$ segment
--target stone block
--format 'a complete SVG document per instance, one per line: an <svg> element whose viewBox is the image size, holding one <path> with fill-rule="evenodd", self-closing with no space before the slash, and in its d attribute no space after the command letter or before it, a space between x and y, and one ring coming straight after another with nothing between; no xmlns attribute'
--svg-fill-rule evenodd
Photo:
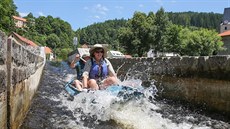
<svg viewBox="0 0 230 129"><path fill-rule="evenodd" d="M0 93L3 93L1 92L6 91L6 72L4 70L0 70Z"/></svg>

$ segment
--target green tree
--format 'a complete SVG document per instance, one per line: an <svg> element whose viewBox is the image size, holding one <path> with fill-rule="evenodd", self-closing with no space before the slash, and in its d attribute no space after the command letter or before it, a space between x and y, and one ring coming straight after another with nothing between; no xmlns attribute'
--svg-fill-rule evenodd
<svg viewBox="0 0 230 129"><path fill-rule="evenodd" d="M75 36L78 37L79 41L80 44L86 42L92 45L96 43L105 43L110 45L111 49L115 49L116 50L121 49L117 47L121 45L118 39L118 32L119 28L126 26L126 24L127 20L121 19L113 19L115 20L110 20L106 21L103 23L95 23L91 25L81 29L79 29L75 32Z"/></svg>
<svg viewBox="0 0 230 129"><path fill-rule="evenodd" d="M39 34L47 35L52 34L52 28L47 18L43 16L38 17L35 21L36 25L35 24L36 30Z"/></svg>
<svg viewBox="0 0 230 129"><path fill-rule="evenodd" d="M122 42L126 49L128 53L133 55L136 54L139 56L143 56L144 53L150 49L151 45L150 41L152 43L155 35L155 26L153 25L154 21L154 15L153 13L149 13L148 17L145 13L139 12L135 12L133 18L128 21L128 27L120 29L119 34L119 38L121 43Z"/></svg>
<svg viewBox="0 0 230 129"><path fill-rule="evenodd" d="M182 52L181 55L198 56L209 56L218 51L222 50L223 43L221 40L221 38L215 30L199 29L201 30L190 31L190 32L186 29L185 31L181 31L180 36L181 36L183 48L181 52Z"/></svg>
<svg viewBox="0 0 230 129"><path fill-rule="evenodd" d="M123 27L119 29L118 34L119 34L118 37L121 43L121 44L126 51L126 52L130 54L135 53L135 47L131 42L133 39L134 35L131 29L132 28L127 27Z"/></svg>
<svg viewBox="0 0 230 129"><path fill-rule="evenodd" d="M155 53L157 51L159 51L163 52L167 49L165 47L166 45L166 39L165 37L167 28L169 24L169 21L166 13L165 13L163 8L159 8L161 9L157 11L155 16L156 16L155 20L156 30L155 41L154 41L152 46L154 46Z"/></svg>
<svg viewBox="0 0 230 129"><path fill-rule="evenodd" d="M182 30L182 27L174 24L169 24L169 26L166 31L166 46L165 44L166 50L164 51L169 52L181 53L182 48L181 45L182 44L181 40L180 35L179 35Z"/></svg>
<svg viewBox="0 0 230 129"><path fill-rule="evenodd" d="M0 3L0 30L4 30L3 31L8 33L14 30L14 23L12 15L13 16L18 16L18 12L16 10L17 8L14 3L13 0L1 0Z"/></svg>
<svg viewBox="0 0 230 129"><path fill-rule="evenodd" d="M61 42L59 38L56 34L51 34L47 37L46 41L46 45L51 48L53 48L56 53L56 49L59 48L60 48L61 44Z"/></svg>
<svg viewBox="0 0 230 129"><path fill-rule="evenodd" d="M204 13L194 12L188 11L190 12L169 12L167 13L170 21L173 21L171 22L178 25L182 25L187 27L191 26L202 27L202 28L215 29L218 33L219 31L219 26L223 16L223 14L214 13L212 12L208 13Z"/></svg>

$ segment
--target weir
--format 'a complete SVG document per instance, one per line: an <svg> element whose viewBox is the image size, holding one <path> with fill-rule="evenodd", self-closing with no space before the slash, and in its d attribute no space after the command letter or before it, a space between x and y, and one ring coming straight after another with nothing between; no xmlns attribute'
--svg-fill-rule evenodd
<svg viewBox="0 0 230 129"><path fill-rule="evenodd" d="M230 118L230 100L229 102L230 94L230 56L212 56L208 57L168 57L146 58L120 59L110 59L115 68L119 68L118 75L123 77L127 76L127 71L131 69L134 71L129 75L136 75L137 78L141 79L147 87L154 79L154 84L157 88L159 92L158 93L160 99L165 98L177 101L181 101L190 103L206 109L204 110L214 111L220 113L229 118Z"/></svg>

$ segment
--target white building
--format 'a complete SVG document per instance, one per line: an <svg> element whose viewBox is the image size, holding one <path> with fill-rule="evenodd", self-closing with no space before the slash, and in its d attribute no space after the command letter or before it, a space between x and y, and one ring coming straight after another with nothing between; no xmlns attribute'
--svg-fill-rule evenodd
<svg viewBox="0 0 230 129"><path fill-rule="evenodd" d="M107 52L108 59L109 58L125 58L125 55L119 51L111 51L113 50Z"/></svg>
<svg viewBox="0 0 230 129"><path fill-rule="evenodd" d="M150 49L147 53L147 57L157 57L164 56L168 57L173 56L181 56L177 53L170 52L172 53L165 52L156 52L156 54L155 54L153 49Z"/></svg>

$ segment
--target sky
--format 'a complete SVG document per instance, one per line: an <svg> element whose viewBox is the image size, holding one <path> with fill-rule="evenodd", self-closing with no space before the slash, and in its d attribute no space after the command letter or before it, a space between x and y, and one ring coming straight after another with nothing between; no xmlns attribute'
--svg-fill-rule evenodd
<svg viewBox="0 0 230 129"><path fill-rule="evenodd" d="M223 14L224 8L228 8L230 5L230 0L14 0L14 4L17 6L17 10L22 18L31 12L35 17L52 15L55 18L59 17L70 24L73 30L77 30L77 29L86 27L92 24L107 21L105 20L122 19L120 18L128 19L132 18L135 11L143 12L147 14L150 12L156 13L162 6L166 12L185 12L189 11L198 12L210 12L219 13Z"/></svg>

